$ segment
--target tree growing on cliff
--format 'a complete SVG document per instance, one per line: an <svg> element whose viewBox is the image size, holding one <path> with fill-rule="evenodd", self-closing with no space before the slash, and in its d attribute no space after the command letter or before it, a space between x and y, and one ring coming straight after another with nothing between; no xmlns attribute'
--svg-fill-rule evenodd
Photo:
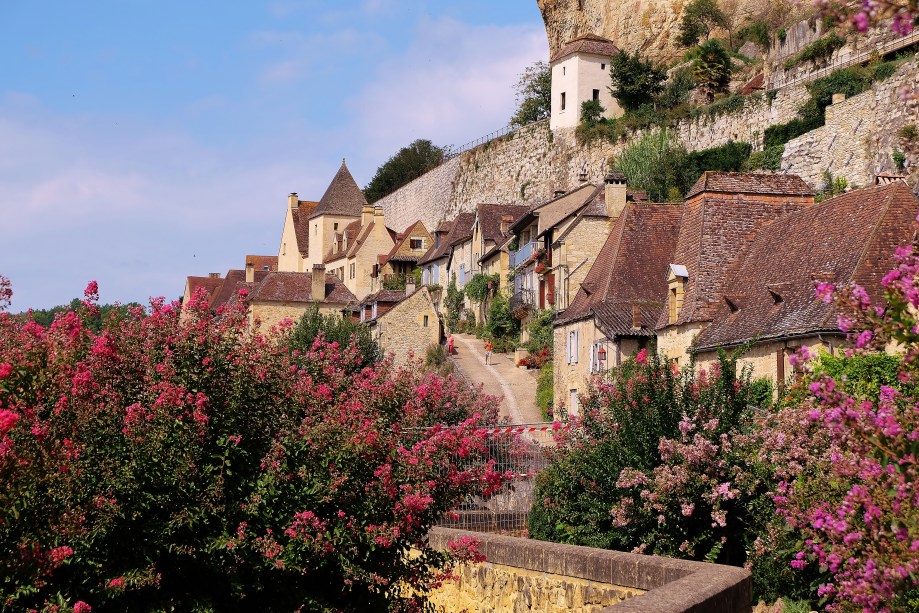
<svg viewBox="0 0 919 613"><path fill-rule="evenodd" d="M417 178L440 165L444 160L445 148L436 146L429 140L419 139L402 148L378 168L370 183L364 189L364 194L368 201L372 203L392 193Z"/></svg>
<svg viewBox="0 0 919 613"><path fill-rule="evenodd" d="M520 126L548 118L551 110L551 71L547 63L541 61L528 66L520 75L517 83L514 88L516 92L517 111L510 120L511 126Z"/></svg>
<svg viewBox="0 0 919 613"><path fill-rule="evenodd" d="M729 21L727 15L722 11L715 0L693 0L685 7L679 27L678 43L685 47L695 46L703 37L707 37L710 31L714 27L729 28Z"/></svg>
<svg viewBox="0 0 919 613"><path fill-rule="evenodd" d="M637 50L633 55L623 50L612 58L610 74L612 85L609 90L618 101L621 107L627 111L634 111L644 104L652 103L654 99L663 89L666 78L666 72L649 60L643 60Z"/></svg>
<svg viewBox="0 0 919 613"><path fill-rule="evenodd" d="M710 102L716 93L724 92L729 84L733 67L730 55L723 45L718 40L710 39L695 49L695 58L692 63L692 71L697 85L706 95Z"/></svg>

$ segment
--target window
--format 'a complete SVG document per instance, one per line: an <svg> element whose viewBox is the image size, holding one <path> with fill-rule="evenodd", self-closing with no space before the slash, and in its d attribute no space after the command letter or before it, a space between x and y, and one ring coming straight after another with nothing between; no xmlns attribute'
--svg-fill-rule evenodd
<svg viewBox="0 0 919 613"><path fill-rule="evenodd" d="M563 66L563 77L566 73L566 67Z"/></svg>
<svg viewBox="0 0 919 613"><path fill-rule="evenodd" d="M418 250L423 249L424 245L424 238L410 238L410 248L413 250Z"/></svg>
<svg viewBox="0 0 919 613"><path fill-rule="evenodd" d="M282 248L281 255L286 255L286 242L282 243Z"/></svg>
<svg viewBox="0 0 919 613"><path fill-rule="evenodd" d="M428 315L424 315L423 318L423 327L428 327L429 325L429 317Z"/></svg>
<svg viewBox="0 0 919 613"><path fill-rule="evenodd" d="M334 223L333 226L333 230L336 231L338 230L339 225L338 223ZM595 91L597 91L596 89Z"/></svg>
<svg viewBox="0 0 919 613"><path fill-rule="evenodd" d="M569 331L566 350L567 364L578 364L578 330Z"/></svg>
<svg viewBox="0 0 919 613"><path fill-rule="evenodd" d="M605 63L601 63L601 70L605 70L606 69L606 65Z"/></svg>
<svg viewBox="0 0 919 613"><path fill-rule="evenodd" d="M566 94L567 93L563 92L560 95L560 110L563 111L566 109Z"/></svg>
<svg viewBox="0 0 919 613"><path fill-rule="evenodd" d="M598 89L593 89L592 92L592 96L594 101L599 101L600 97L600 90Z"/></svg>
<svg viewBox="0 0 919 613"><path fill-rule="evenodd" d="M318 234L318 224L314 224L314 236L317 236Z"/></svg>
<svg viewBox="0 0 919 613"><path fill-rule="evenodd" d="M350 266L350 279L354 279L355 277L355 267L356 267L355 263L351 263Z"/></svg>
<svg viewBox="0 0 919 613"><path fill-rule="evenodd" d="M570 389L570 400L569 415L578 415L578 405L579 407L578 398L578 393L577 389Z"/></svg>

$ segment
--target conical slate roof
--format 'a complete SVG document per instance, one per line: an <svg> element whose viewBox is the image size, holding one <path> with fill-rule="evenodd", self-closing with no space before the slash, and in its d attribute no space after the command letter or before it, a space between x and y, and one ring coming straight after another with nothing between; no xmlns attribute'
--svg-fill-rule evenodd
<svg viewBox="0 0 919 613"><path fill-rule="evenodd" d="M312 219L322 215L332 215L360 217L363 207L369 204L348 169L344 160L342 164L314 211L308 219Z"/></svg>

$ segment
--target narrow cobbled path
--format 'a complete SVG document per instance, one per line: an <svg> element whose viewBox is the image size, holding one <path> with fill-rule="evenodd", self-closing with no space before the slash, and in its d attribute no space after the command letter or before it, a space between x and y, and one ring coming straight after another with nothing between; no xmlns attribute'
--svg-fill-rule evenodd
<svg viewBox="0 0 919 613"><path fill-rule="evenodd" d="M454 334L455 352L452 358L457 369L472 384L482 384L484 392L502 398L500 408L501 415L506 417L513 423L537 423L543 421L542 415L536 404L536 372L515 367L512 354L493 354L489 365L485 366L483 341L469 335Z"/></svg>

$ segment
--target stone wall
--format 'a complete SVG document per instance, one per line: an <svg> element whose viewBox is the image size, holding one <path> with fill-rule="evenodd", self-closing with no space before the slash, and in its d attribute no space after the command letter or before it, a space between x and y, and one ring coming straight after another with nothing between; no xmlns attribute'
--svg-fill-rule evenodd
<svg viewBox="0 0 919 613"><path fill-rule="evenodd" d="M459 157L452 159L401 188L392 194L373 203L383 209L387 227L400 232L416 221L421 220L425 227L433 231L442 219L449 206L453 192L453 186L461 161Z"/></svg>
<svg viewBox="0 0 919 613"><path fill-rule="evenodd" d="M790 141L786 144L782 162L782 171L797 174L814 187L823 187L823 175L827 170L835 177L845 177L849 185L864 187L872 185L874 176L880 173L897 173L892 157L892 150L897 144L897 131L905 125L919 121L919 100L903 101L899 91L908 86L915 87L919 67L915 58L901 66L891 78L881 83L877 83L868 91L828 107L826 113L826 125Z"/></svg>
<svg viewBox="0 0 919 613"><path fill-rule="evenodd" d="M459 581L446 583L433 597L439 611L450 612L600 611L610 613L638 611L660 613L746 613L752 610L752 586L749 572L740 568L605 550L444 528L433 528L429 534L429 542L435 549L447 550L451 542L462 537L471 537L479 541L479 550L488 560L481 565L461 568ZM602 601L610 598L609 606L603 606Z"/></svg>
<svg viewBox="0 0 919 613"><path fill-rule="evenodd" d="M422 287L376 320L374 331L383 351L387 353L393 353L397 365L403 365L413 358L424 359L428 346L440 343L440 322L430 294L426 287Z"/></svg>

